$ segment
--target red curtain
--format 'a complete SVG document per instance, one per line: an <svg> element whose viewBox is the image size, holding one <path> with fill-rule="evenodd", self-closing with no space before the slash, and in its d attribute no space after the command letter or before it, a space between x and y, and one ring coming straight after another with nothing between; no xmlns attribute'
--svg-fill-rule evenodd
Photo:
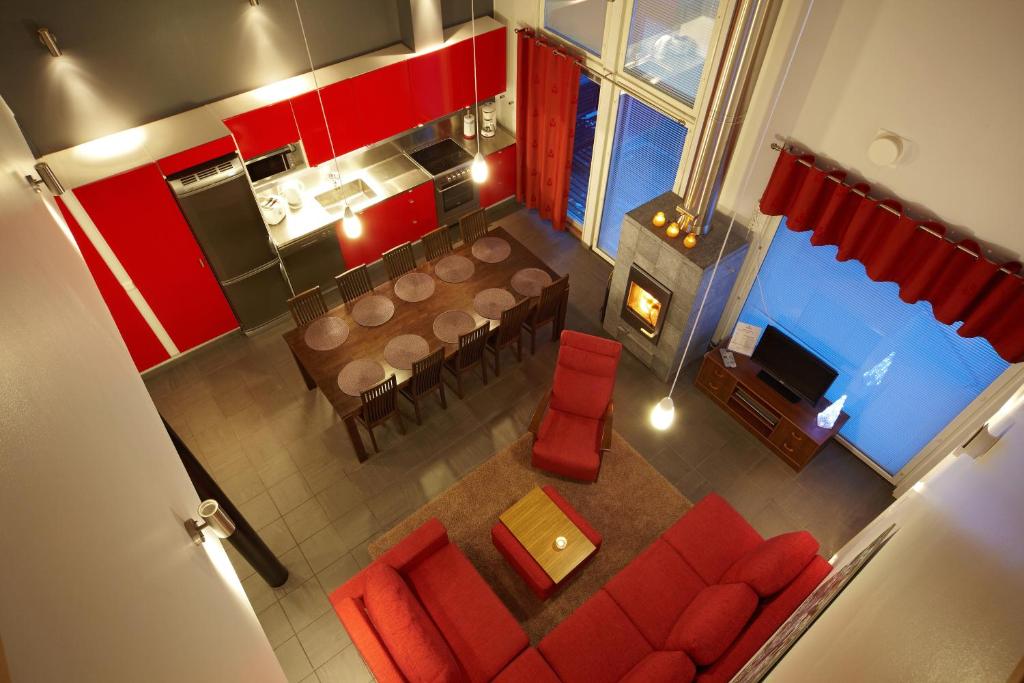
<svg viewBox="0 0 1024 683"><path fill-rule="evenodd" d="M549 219L555 229L564 231L565 227L580 72L579 67L571 57L559 54L525 30L520 30L517 39L517 199L529 208L536 208L542 218Z"/></svg>
<svg viewBox="0 0 1024 683"><path fill-rule="evenodd" d="M845 171L825 171L814 166L814 155L796 155L782 151L760 202L760 211L767 215L786 215L789 230L812 232L811 244L838 246L837 260L855 259L863 264L871 280L896 282L901 299L909 303L928 301L937 320L946 324L964 321L957 333L964 337L983 336L1007 362L1024 361L1024 281L1019 274L1022 265L1017 262L997 264L981 255L981 246L971 239L954 243L917 228L922 223L940 235L946 235L946 226L933 222L916 221L903 213L900 203L891 199L879 200L856 194L854 188L867 195L870 186L860 183L851 187L829 179L844 180ZM896 210L896 214L884 209L883 205Z"/></svg>

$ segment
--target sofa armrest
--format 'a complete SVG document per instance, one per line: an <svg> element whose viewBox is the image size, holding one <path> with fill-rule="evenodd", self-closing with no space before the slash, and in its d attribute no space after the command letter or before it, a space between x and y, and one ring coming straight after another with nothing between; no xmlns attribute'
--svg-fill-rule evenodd
<svg viewBox="0 0 1024 683"><path fill-rule="evenodd" d="M537 406L531 419L529 430L534 436L536 438L539 432L539 429L550 400L551 392L549 389L543 396Z"/></svg>
<svg viewBox="0 0 1024 683"><path fill-rule="evenodd" d="M398 668L368 617L360 599L358 603L354 599L346 597L334 604L335 611L357 649L377 681L381 683L405 683L406 679Z"/></svg>
<svg viewBox="0 0 1024 683"><path fill-rule="evenodd" d="M607 452L611 450L611 445L613 426L614 403L610 400L602 421L602 431L601 442L599 452Z"/></svg>

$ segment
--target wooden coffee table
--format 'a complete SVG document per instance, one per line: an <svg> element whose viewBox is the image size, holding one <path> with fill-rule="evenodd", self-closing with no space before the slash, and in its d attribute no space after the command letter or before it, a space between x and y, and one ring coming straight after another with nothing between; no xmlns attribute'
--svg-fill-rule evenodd
<svg viewBox="0 0 1024 683"><path fill-rule="evenodd" d="M498 517L516 539L551 579L557 585L596 551L596 547L540 487L535 487ZM555 542L560 536L566 540L564 549L556 549Z"/></svg>

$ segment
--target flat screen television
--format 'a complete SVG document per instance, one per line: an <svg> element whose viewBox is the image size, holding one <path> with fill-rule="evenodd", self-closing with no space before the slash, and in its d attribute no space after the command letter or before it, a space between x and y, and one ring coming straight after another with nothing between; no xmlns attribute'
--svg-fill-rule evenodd
<svg viewBox="0 0 1024 683"><path fill-rule="evenodd" d="M838 372L808 350L773 326L768 325L763 333L751 357L761 368L760 377L793 403L798 402L802 397L814 405L823 396L837 376Z"/></svg>

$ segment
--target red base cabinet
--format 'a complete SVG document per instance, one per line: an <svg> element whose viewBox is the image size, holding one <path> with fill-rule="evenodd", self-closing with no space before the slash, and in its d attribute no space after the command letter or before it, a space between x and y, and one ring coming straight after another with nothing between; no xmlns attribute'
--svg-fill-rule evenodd
<svg viewBox="0 0 1024 683"><path fill-rule="evenodd" d="M185 351L238 327L237 321L158 167L154 163L77 188L73 192L160 322L180 351Z"/></svg>
<svg viewBox="0 0 1024 683"><path fill-rule="evenodd" d="M420 185L359 212L363 227L363 234L358 238L348 238L343 233L340 221L335 227L346 269L375 261L381 257L382 253L402 243L416 240L437 227L436 208L432 181Z"/></svg>
<svg viewBox="0 0 1024 683"><path fill-rule="evenodd" d="M286 101L273 104L223 120L224 124L231 130L243 158L247 160L298 141L299 135L290 103Z"/></svg>
<svg viewBox="0 0 1024 683"><path fill-rule="evenodd" d="M517 169L516 148L515 144L486 156L489 172L488 180L480 187L480 203L482 207L487 207L516 194Z"/></svg>

